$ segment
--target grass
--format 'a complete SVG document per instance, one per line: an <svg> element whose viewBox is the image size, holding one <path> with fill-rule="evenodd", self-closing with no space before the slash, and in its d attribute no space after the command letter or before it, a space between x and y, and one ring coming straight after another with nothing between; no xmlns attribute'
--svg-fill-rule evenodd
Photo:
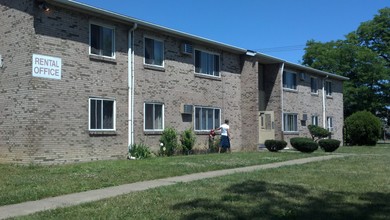
<svg viewBox="0 0 390 220"><path fill-rule="evenodd" d="M315 154L301 154L294 152L271 153L266 151L264 152L247 152L227 154L211 154L154 158L143 160L131 160L99 161L67 165L45 166L33 165L25 166L0 164L0 173L2 177L0 180L0 205L12 204L55 196L101 188L135 182L181 175L200 172L246 166L277 162L293 159L318 155L322 154L320 151Z"/></svg>
<svg viewBox="0 0 390 220"><path fill-rule="evenodd" d="M301 165L284 167L247 173L239 173L222 177L202 180L189 183L183 183L170 186L162 187L77 206L38 213L20 218L21 219L389 219L390 213L390 167L387 163L390 159L390 146L386 145L385 147L365 147L341 148L339 153L347 153L351 156L342 158ZM284 153L274 155L281 156L285 154Z"/></svg>

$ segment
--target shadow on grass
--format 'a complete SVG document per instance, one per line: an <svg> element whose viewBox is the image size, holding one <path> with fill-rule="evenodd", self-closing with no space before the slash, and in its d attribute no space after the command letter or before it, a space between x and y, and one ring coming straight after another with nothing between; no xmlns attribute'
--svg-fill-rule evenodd
<svg viewBox="0 0 390 220"><path fill-rule="evenodd" d="M181 219L349 219L389 219L390 213L390 194L386 193L368 193L360 194L345 192L318 191L312 192L300 186L280 184L272 184L261 181L247 181L240 184L233 185L223 191L221 198L217 199L195 199L189 202L179 203L173 206L173 210L181 210L188 214Z"/></svg>

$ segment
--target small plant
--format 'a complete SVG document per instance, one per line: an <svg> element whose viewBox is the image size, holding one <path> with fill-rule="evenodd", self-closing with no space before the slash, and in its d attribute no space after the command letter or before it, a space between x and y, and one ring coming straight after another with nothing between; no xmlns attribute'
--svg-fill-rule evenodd
<svg viewBox="0 0 390 220"><path fill-rule="evenodd" d="M272 152L276 152L283 149L287 146L287 142L283 140L266 140L264 144L265 144L265 146L268 150Z"/></svg>
<svg viewBox="0 0 390 220"><path fill-rule="evenodd" d="M291 146L293 147L300 152L309 153L313 152L318 149L318 143L309 138L300 137L296 137L290 139Z"/></svg>
<svg viewBox="0 0 390 220"><path fill-rule="evenodd" d="M329 137L330 133L327 129L314 125L308 125L308 128L312 138L314 141L318 141L320 139L324 138Z"/></svg>
<svg viewBox="0 0 390 220"><path fill-rule="evenodd" d="M152 154L148 147L145 144L141 143L139 144L134 144L130 146L129 151L129 155L128 159L134 158L138 159L142 159L151 157Z"/></svg>
<svg viewBox="0 0 390 220"><path fill-rule="evenodd" d="M195 144L196 138L194 132L190 129L188 129L183 131L180 137L181 147L182 145L183 154L189 154L192 150Z"/></svg>
<svg viewBox="0 0 390 220"><path fill-rule="evenodd" d="M175 152L176 149L178 145L177 138L177 133L175 129L173 128L165 128L163 132L160 139L160 155L167 156L172 156Z"/></svg>
<svg viewBox="0 0 390 220"><path fill-rule="evenodd" d="M341 142L339 140L331 139L323 139L318 142L318 143L321 149L322 149L326 152L332 152L338 149L339 147Z"/></svg>
<svg viewBox="0 0 390 220"><path fill-rule="evenodd" d="M209 152L214 153L218 152L218 151L220 144L220 137L215 136L215 137L210 138L209 136Z"/></svg>

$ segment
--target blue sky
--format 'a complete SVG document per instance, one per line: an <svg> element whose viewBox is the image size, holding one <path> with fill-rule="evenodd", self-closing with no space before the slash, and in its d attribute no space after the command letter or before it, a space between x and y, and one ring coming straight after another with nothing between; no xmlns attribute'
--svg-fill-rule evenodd
<svg viewBox="0 0 390 220"><path fill-rule="evenodd" d="M146 1L140 0L78 0L76 1L162 26L238 47L246 49L256 50L272 56L296 63L300 63L307 40L313 39L317 41L326 42L339 39L343 39L346 34L357 29L360 23L372 19L379 9L390 6L390 0L165 0L150 0Z"/></svg>

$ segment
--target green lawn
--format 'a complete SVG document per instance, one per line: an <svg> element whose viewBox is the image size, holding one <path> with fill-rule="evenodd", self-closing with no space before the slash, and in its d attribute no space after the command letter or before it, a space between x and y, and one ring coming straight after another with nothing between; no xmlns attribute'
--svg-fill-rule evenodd
<svg viewBox="0 0 390 220"><path fill-rule="evenodd" d="M342 147L336 153L349 154L347 157L301 165L291 166L245 173L241 173L215 178L157 188L73 207L54 210L23 217L27 219L389 219L390 213L390 165L390 145L379 145L375 147ZM210 163L216 166L220 166L215 160L224 161L223 166L233 163L243 165L251 160L261 160L265 162L274 162L296 157L321 155L320 151L313 154L291 153L287 152L273 153L264 152L260 153L243 153L227 155L204 155L212 157ZM158 158L146 161L153 164L155 160L162 160L166 163L179 163L178 168L186 161L194 166L201 166L196 162L205 156L193 156L188 158L184 157L172 158ZM147 163L143 161L136 161L140 163ZM232 159L237 157L241 159Z"/></svg>
<svg viewBox="0 0 390 220"><path fill-rule="evenodd" d="M266 151L262 152L247 152L227 154L209 154L185 156L165 157L160 157L143 160L127 160L99 161L67 165L45 166L29 165L31 166L9 165L0 164L0 205L12 204L49 197L72 193L135 182L181 175L206 171L238 167L277 162L299 158L319 155L324 154L319 151L314 154L302 154L295 152L287 152L273 153Z"/></svg>

